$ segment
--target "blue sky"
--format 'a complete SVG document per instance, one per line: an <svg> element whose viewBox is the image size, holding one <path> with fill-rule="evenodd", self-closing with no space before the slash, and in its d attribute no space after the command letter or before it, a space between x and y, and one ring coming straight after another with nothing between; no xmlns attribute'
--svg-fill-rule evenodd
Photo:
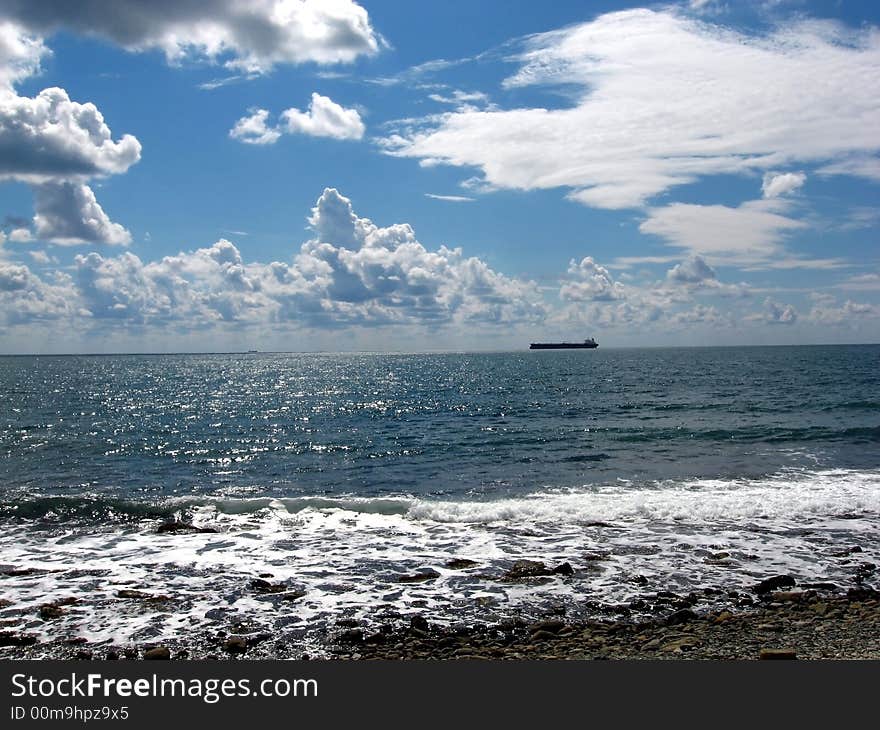
<svg viewBox="0 0 880 730"><path fill-rule="evenodd" d="M874 3L726 2L707 0L679 4L486 2L424 3L280 0L180 2L86 4L5 0L0 9L0 353L262 349L519 349L533 339L596 337L602 345L863 342L880 341L880 13Z"/></svg>

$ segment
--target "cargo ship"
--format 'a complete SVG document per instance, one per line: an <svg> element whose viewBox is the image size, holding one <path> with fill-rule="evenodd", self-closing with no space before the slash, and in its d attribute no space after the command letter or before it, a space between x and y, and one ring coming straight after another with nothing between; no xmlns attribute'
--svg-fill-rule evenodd
<svg viewBox="0 0 880 730"><path fill-rule="evenodd" d="M572 343L568 342L552 343L530 343L530 349L534 350L549 349L593 349L598 347L598 343L592 338L588 338L581 342Z"/></svg>

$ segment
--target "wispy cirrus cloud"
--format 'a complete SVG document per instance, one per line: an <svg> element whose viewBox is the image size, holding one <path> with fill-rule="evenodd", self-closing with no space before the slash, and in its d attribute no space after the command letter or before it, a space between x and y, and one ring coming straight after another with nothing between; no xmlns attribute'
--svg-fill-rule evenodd
<svg viewBox="0 0 880 730"><path fill-rule="evenodd" d="M461 109L387 137L384 149L390 154L480 170L486 182L498 188L530 189L563 188L574 201L607 209L638 207L660 193L708 175L769 172L800 164L821 164L824 172L877 177L875 168L880 142L880 35L871 29L852 29L829 21L797 20L755 35L703 22L675 10L636 9L603 15L588 23L530 37L519 57L520 68L505 81L508 88L569 86L582 89L574 104L567 108Z"/></svg>
<svg viewBox="0 0 880 730"><path fill-rule="evenodd" d="M429 193L424 193L425 197L436 200L448 202L459 203L474 202L475 198L466 196L452 195L444 195Z"/></svg>

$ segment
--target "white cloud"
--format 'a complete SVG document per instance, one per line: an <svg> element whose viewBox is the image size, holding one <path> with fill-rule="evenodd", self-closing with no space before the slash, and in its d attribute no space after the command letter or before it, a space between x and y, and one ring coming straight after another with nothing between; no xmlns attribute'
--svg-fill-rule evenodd
<svg viewBox="0 0 880 730"><path fill-rule="evenodd" d="M590 256L584 258L579 262L572 260L569 265L567 281L560 287L560 296L563 300L573 302L618 300L625 298L625 287L619 282L614 281L608 269L596 263Z"/></svg>
<svg viewBox="0 0 880 730"><path fill-rule="evenodd" d="M26 33L18 26L9 22L0 22L0 91L10 91L17 82L34 75L39 71L42 58L50 54L49 50L38 36Z"/></svg>
<svg viewBox="0 0 880 730"><path fill-rule="evenodd" d="M821 175L848 175L861 177L875 181L880 181L880 158L875 156L859 155L854 155L830 163L822 166L818 171Z"/></svg>
<svg viewBox="0 0 880 730"><path fill-rule="evenodd" d="M868 206L855 206L848 211L845 221L836 226L837 230L844 231L851 231L871 228L880 225L880 207Z"/></svg>
<svg viewBox="0 0 880 730"><path fill-rule="evenodd" d="M788 210L785 201L771 200L748 201L736 207L676 203L648 210L648 217L638 226L641 232L659 236L675 247L685 249L696 255L711 255L714 259L742 263L763 262L781 255L784 251L782 243L787 233L805 228L806 224L782 214Z"/></svg>
<svg viewBox="0 0 880 730"><path fill-rule="evenodd" d="M717 326L730 326L732 323L729 316L719 311L716 307L708 305L698 304L691 309L674 313L669 319L674 325L685 326L697 324L709 324Z"/></svg>
<svg viewBox="0 0 880 730"><path fill-rule="evenodd" d="M8 235L8 241L13 242L24 243L32 241L34 238L32 231L30 229L23 227L19 227L11 230Z"/></svg>
<svg viewBox="0 0 880 730"><path fill-rule="evenodd" d="M44 183L34 187L35 211L34 224L37 237L62 245L86 243L103 243L113 245L126 245L131 242L131 235L124 227L111 221L97 201L91 188L85 184L64 182L65 183Z"/></svg>
<svg viewBox="0 0 880 730"><path fill-rule="evenodd" d="M453 105L460 108L474 105L475 104L487 104L489 100L488 95L483 92L475 91L466 92L455 88L451 93L444 94L436 93L429 94L428 98L438 103Z"/></svg>
<svg viewBox="0 0 880 730"><path fill-rule="evenodd" d="M806 163L834 165L847 159L847 174L869 174L880 144L880 35L873 29L853 30L828 21L798 20L756 36L705 23L673 10L654 11L638 9L606 14L590 22L528 38L519 69L506 83L508 87L565 85L581 91L571 108L555 109L461 110L444 113L438 121L427 118L421 126L407 126L382 141L387 153L431 162L479 168L488 183L501 189L571 188L570 197L588 205L607 208L635 207L671 187L716 174L746 174Z"/></svg>
<svg viewBox="0 0 880 730"><path fill-rule="evenodd" d="M627 256L615 258L609 267L616 269L629 269L635 266L646 264L663 264L675 262L680 259L680 255L646 255L642 256Z"/></svg>
<svg viewBox="0 0 880 730"><path fill-rule="evenodd" d="M122 173L141 158L141 145L135 137L125 134L116 142L99 109L90 103L81 104L70 100L65 90L58 88L47 88L33 98L19 96L12 91L0 95L0 180L17 180L34 184L38 183L82 180L96 176Z"/></svg>
<svg viewBox="0 0 880 730"><path fill-rule="evenodd" d="M839 286L840 289L871 291L875 290L880 291L880 274L876 273L865 273L867 274L855 275L850 277Z"/></svg>
<svg viewBox="0 0 880 730"><path fill-rule="evenodd" d="M791 325L797 322L798 314L793 305L780 303L768 297L764 302L764 310L762 315L758 315L767 323L772 324Z"/></svg>
<svg viewBox="0 0 880 730"><path fill-rule="evenodd" d="M692 292L704 291L723 296L749 296L750 288L745 284L726 284L719 281L716 271L699 255L694 255L686 260L676 265L667 271L666 280L667 284L674 286L681 286Z"/></svg>
<svg viewBox="0 0 880 730"><path fill-rule="evenodd" d="M807 176L803 173L784 173L766 172L763 178L762 191L764 198L774 198L786 195L797 190L804 184Z"/></svg>
<svg viewBox="0 0 880 730"><path fill-rule="evenodd" d="M28 252L31 259L38 264L45 265L52 263L57 263L57 259L48 255L45 251L38 250Z"/></svg>
<svg viewBox="0 0 880 730"><path fill-rule="evenodd" d="M702 257L696 255L683 262L678 264L667 272L667 278L671 281L677 283L693 285L699 285L709 281L717 281L717 275L715 271Z"/></svg>
<svg viewBox="0 0 880 730"><path fill-rule="evenodd" d="M127 243L130 237L125 229L109 220L85 182L91 178L122 173L141 158L141 145L134 136L124 135L116 142L101 113L94 104L73 102L65 90L57 87L45 89L34 97L20 96L12 85L38 72L41 58L48 52L41 41L10 22L0 22L0 181L11 180L29 183L34 189L36 214L34 221L37 236L62 243L81 242ZM25 241L33 237L30 230L19 227L10 234L10 240Z"/></svg>
<svg viewBox="0 0 880 730"><path fill-rule="evenodd" d="M416 239L413 229L407 223L380 227L354 213L350 200L329 188L320 196L309 220L317 236L303 244L290 262L247 263L233 243L223 239L208 247L147 263L129 251L113 257L92 253L75 256L74 276L60 275L58 283L49 286L23 266L3 266L0 290L14 293L0 302L9 306L8 321L26 322L29 317L65 316L87 320L95 326L102 322L136 326L174 324L184 331L226 323L255 323L292 322L309 327L326 328L354 325L371 326L393 324L432 327L455 323L510 325L517 322L541 320L547 314L537 285L502 275L477 258L464 256L460 248L429 250ZM12 298L27 290L30 301L63 302L65 306L13 306Z"/></svg>
<svg viewBox="0 0 880 730"><path fill-rule="evenodd" d="M268 124L269 111L262 109L253 110L250 116L239 119L229 133L232 138L251 144L273 144L284 134L304 134L317 137L327 137L342 140L360 140L363 136L365 127L357 110L345 108L328 98L313 92L309 108L304 112L294 108L287 109L280 114L279 124L273 127Z"/></svg>
<svg viewBox="0 0 880 730"><path fill-rule="evenodd" d="M281 132L274 128L269 127L267 123L269 112L264 109L254 109L249 116L243 117L237 121L229 133L231 137L244 143L260 145L267 144L273 144L281 137Z"/></svg>
<svg viewBox="0 0 880 730"><path fill-rule="evenodd" d="M809 314L809 319L820 324L831 325L837 325L856 322L863 319L880 318L880 306L870 303L859 303L848 300L839 305L834 297L827 297L816 301Z"/></svg>
<svg viewBox="0 0 880 730"><path fill-rule="evenodd" d="M308 110L304 112L294 108L288 109L280 114L285 130L291 134L301 133L313 136L357 140L363 137L365 127L357 110L344 108L327 97L313 92Z"/></svg>
<svg viewBox="0 0 880 730"><path fill-rule="evenodd" d="M26 266L0 262L0 323L7 325L25 324L38 320L50 320L68 316L81 315L75 309L72 303L70 283L69 277L62 274L56 274L56 283L50 283L33 274Z"/></svg>
<svg viewBox="0 0 880 730"><path fill-rule="evenodd" d="M428 193L423 194L429 198L442 201L458 203L467 202L473 202L475 199L471 197L451 195L443 195Z"/></svg>
<svg viewBox="0 0 880 730"><path fill-rule="evenodd" d="M366 10L351 0L203 0L196 2L173 0L114 0L110 2L73 3L68 0L6 0L0 9L0 19L7 19L26 27L31 33L44 36L65 29L83 35L100 37L131 51L161 50L170 63L181 63L191 58L221 62L227 67L253 73L266 72L277 64L314 62L322 64L351 62L359 56L377 53L382 42L372 27Z"/></svg>

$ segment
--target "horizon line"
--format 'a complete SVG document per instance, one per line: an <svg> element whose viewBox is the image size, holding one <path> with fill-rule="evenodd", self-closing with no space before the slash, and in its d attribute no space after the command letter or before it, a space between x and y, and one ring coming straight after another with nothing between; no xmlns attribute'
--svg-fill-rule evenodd
<svg viewBox="0 0 880 730"><path fill-rule="evenodd" d="M147 356L216 355L346 355L359 354L382 355L457 354L506 354L544 352L565 352L569 350L532 350L525 348L520 349L469 350L465 349L431 350L304 350L300 351L282 350L153 351L78 352L50 353L38 352L0 353L0 357L102 357ZM621 345L595 348L599 350L684 349L717 349L779 347L853 347L880 346L880 342L844 342L846 343L748 344L689 345Z"/></svg>

